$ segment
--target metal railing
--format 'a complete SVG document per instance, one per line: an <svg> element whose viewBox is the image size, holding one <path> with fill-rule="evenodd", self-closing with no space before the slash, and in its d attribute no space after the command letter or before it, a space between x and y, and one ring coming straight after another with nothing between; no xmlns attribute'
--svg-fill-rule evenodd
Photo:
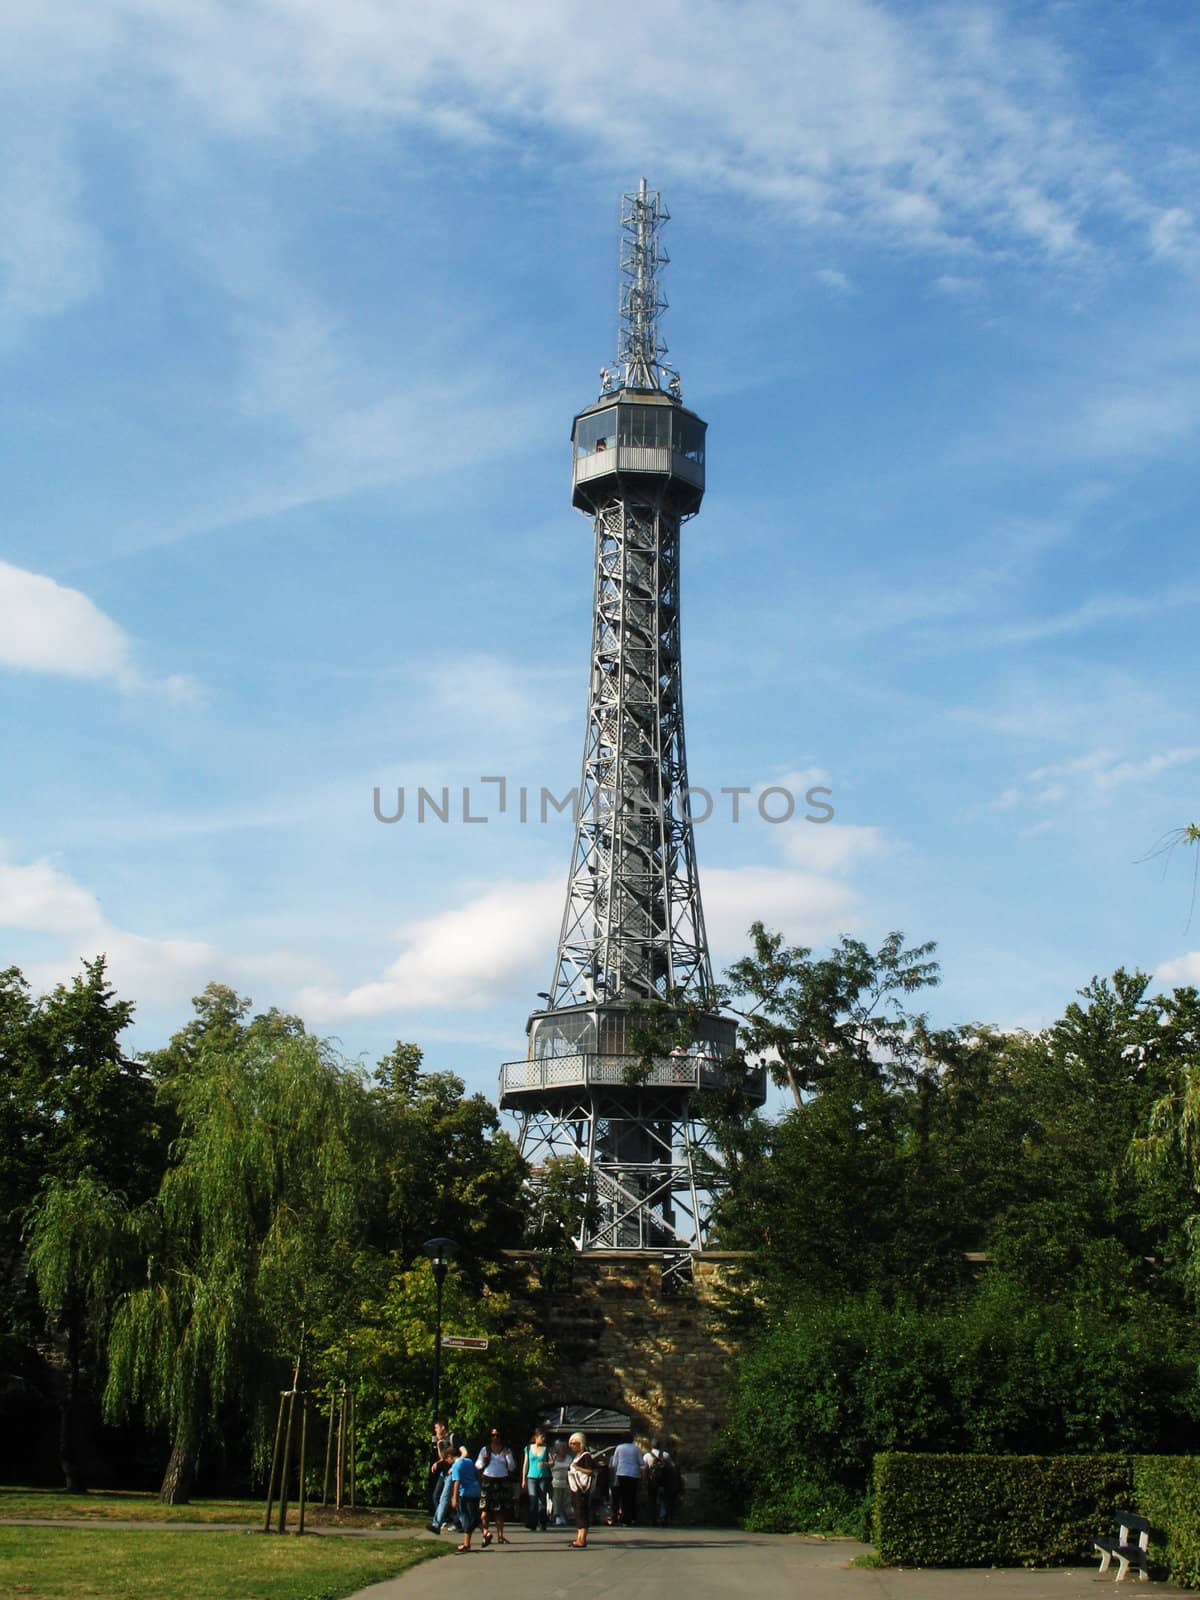
<svg viewBox="0 0 1200 1600"><path fill-rule="evenodd" d="M543 1092L569 1087L618 1086L628 1083L627 1075L640 1065L641 1057L631 1054L574 1053L506 1063L500 1069L501 1095ZM689 1054L655 1058L645 1076L638 1075L638 1082L652 1088L702 1089L718 1087L724 1080L724 1063L710 1055ZM765 1073L758 1069L763 1081L761 1086L765 1094Z"/></svg>

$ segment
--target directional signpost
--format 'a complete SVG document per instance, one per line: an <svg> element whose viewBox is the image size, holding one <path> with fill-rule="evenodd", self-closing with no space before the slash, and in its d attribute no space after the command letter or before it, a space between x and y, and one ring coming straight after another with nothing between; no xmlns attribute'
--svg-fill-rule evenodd
<svg viewBox="0 0 1200 1600"><path fill-rule="evenodd" d="M451 1348L477 1350L488 1350L488 1337L473 1337L449 1335L443 1335L441 1341L442 1348Z"/></svg>

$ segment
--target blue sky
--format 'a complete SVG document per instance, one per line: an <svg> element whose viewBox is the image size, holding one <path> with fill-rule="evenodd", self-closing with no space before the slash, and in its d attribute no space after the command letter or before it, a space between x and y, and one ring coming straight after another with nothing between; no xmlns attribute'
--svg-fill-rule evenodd
<svg viewBox="0 0 1200 1600"><path fill-rule="evenodd" d="M583 743L591 556L589 526L568 504L568 431L615 351L617 196L645 174L670 206L667 337L688 401L709 421L709 495L683 544L685 688L691 780L701 786L828 783L834 824L710 821L697 831L702 883L717 965L737 957L755 916L804 945L898 929L939 942L945 981L930 1005L939 1020L1039 1026L1094 974L1136 964L1170 981L1200 981L1200 916L1189 926L1193 857L1139 862L1167 830L1197 819L1200 725L1193 689L1200 411L1199 15L1171 4L874 5L857 0L647 4L611 27L593 5L294 1L124 0L45 7L13 0L0 35L0 701L6 769L0 827L2 955L44 988L102 949L138 1012L137 1045L158 1044L210 977L289 1009L371 1061L402 1036L489 1092L550 974L571 844L567 821L380 825L372 788L474 786L485 773L561 793L575 782Z"/></svg>

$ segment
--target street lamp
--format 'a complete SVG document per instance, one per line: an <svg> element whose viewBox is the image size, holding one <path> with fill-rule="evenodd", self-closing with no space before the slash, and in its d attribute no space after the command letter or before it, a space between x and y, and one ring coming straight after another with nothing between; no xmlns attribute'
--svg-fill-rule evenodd
<svg viewBox="0 0 1200 1600"><path fill-rule="evenodd" d="M436 1237L426 1241L422 1248L430 1258L436 1287L435 1337L433 1393L433 1419L435 1423L439 1413L440 1399L442 1317L443 1288L449 1264L459 1249L457 1242L447 1237Z"/></svg>

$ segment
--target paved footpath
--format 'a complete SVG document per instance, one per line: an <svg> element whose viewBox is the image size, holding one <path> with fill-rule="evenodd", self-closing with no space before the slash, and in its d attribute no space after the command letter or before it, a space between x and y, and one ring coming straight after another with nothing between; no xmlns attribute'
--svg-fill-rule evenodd
<svg viewBox="0 0 1200 1600"><path fill-rule="evenodd" d="M544 1600L638 1600L645 1595L667 1600L897 1600L1093 1600L1112 1589L1113 1577L1097 1578L1097 1565L1082 1568L941 1570L863 1569L848 1564L870 1547L851 1541L745 1534L731 1530L595 1528L587 1551L567 1550L570 1529L532 1535L517 1528L506 1547L480 1548L477 1533L471 1555L452 1555L361 1591L352 1600L445 1600L448 1592L484 1596L489 1600L527 1600L531 1592ZM1186 1592L1164 1582L1144 1591L1123 1585L1118 1595L1141 1592L1159 1596Z"/></svg>

